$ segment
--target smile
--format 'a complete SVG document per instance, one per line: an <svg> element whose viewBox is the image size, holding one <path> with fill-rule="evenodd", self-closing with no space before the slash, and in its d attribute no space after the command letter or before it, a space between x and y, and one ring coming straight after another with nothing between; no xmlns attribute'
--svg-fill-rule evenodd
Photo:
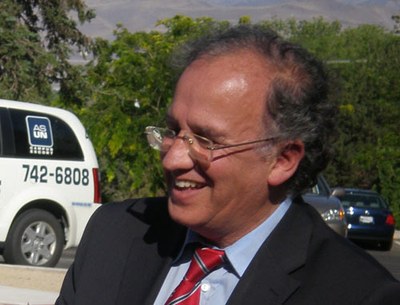
<svg viewBox="0 0 400 305"><path fill-rule="evenodd" d="M184 180L178 180L176 181L175 182L175 187L179 188L180 189L198 189L204 186L203 184L197 183L192 181Z"/></svg>

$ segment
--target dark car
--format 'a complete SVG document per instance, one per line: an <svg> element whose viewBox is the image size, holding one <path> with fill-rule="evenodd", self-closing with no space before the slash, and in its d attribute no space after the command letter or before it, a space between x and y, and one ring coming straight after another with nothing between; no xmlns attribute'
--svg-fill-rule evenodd
<svg viewBox="0 0 400 305"><path fill-rule="evenodd" d="M395 227L395 219L387 203L380 194L374 191L358 189L353 189L345 188L345 194L341 198L342 204L345 209L348 226L348 238L356 242L371 242L380 246L384 250L390 250L392 246Z"/></svg>
<svg viewBox="0 0 400 305"><path fill-rule="evenodd" d="M321 174L317 180L317 184L312 188L307 190L302 196L305 202L309 203L312 206L318 211L325 222L336 232L340 235L347 237L347 224L345 216L345 212L341 204L341 200L336 197L336 193L340 195L344 194L344 190L337 188L332 192L327 182Z"/></svg>

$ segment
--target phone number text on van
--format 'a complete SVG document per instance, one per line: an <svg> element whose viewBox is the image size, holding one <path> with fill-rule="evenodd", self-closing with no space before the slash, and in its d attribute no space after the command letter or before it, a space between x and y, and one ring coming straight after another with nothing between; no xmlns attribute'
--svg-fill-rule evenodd
<svg viewBox="0 0 400 305"><path fill-rule="evenodd" d="M76 185L81 185L88 186L90 181L89 173L88 169L75 168L67 167L56 167L54 171L49 170L47 166L41 165L33 165L23 164L22 166L25 171L24 182L30 181L34 181L36 183L47 183L51 180L55 179L54 180L57 184Z"/></svg>

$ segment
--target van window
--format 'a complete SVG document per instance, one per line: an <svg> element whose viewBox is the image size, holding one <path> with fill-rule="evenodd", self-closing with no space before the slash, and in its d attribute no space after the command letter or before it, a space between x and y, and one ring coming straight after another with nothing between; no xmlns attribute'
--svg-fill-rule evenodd
<svg viewBox="0 0 400 305"><path fill-rule="evenodd" d="M84 160L83 153L76 137L73 131L65 122L58 118L51 115L34 112L30 112L22 110L10 109L10 114L15 142L15 157L42 159L73 160Z"/></svg>
<svg viewBox="0 0 400 305"><path fill-rule="evenodd" d="M12 129L10 120L7 109L3 108L0 108L0 143L1 141L0 148L0 156L13 156L14 154L15 149L14 144L14 140L12 136Z"/></svg>
<svg viewBox="0 0 400 305"><path fill-rule="evenodd" d="M3 153L3 144L2 129L2 123L1 110L0 113L0 157Z"/></svg>

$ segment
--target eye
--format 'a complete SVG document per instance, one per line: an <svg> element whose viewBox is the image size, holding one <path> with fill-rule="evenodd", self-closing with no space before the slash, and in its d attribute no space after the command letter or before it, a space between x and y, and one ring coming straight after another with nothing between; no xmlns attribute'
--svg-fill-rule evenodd
<svg viewBox="0 0 400 305"><path fill-rule="evenodd" d="M211 140L205 137L195 134L196 141L197 141L199 146L203 148L208 148L213 146L215 144Z"/></svg>
<svg viewBox="0 0 400 305"><path fill-rule="evenodd" d="M177 136L179 134L181 129L180 129L179 125L174 123L168 122L167 121L166 128L173 131L174 131Z"/></svg>
<svg viewBox="0 0 400 305"><path fill-rule="evenodd" d="M172 130L176 131L180 131L180 129L179 124L176 119L169 115L167 115L165 119L165 123L166 127Z"/></svg>
<svg viewBox="0 0 400 305"><path fill-rule="evenodd" d="M209 128L203 128L205 127L201 128L193 128L193 132L196 136L197 139L198 137L199 144L203 147L212 147L224 144L220 142L221 138L218 133L213 130Z"/></svg>

